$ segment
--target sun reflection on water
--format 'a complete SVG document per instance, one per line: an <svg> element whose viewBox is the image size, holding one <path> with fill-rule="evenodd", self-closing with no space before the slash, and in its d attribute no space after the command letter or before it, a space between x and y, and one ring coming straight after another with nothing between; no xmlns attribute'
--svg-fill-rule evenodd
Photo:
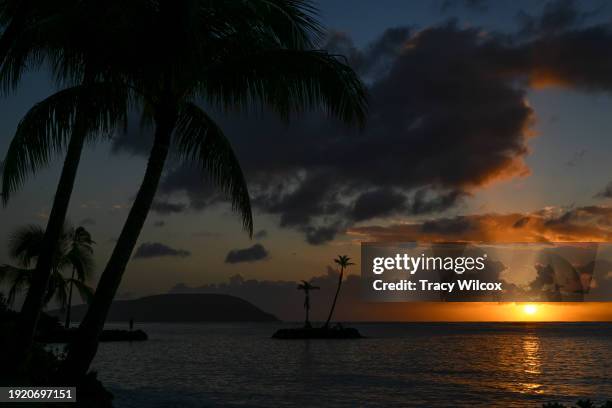
<svg viewBox="0 0 612 408"><path fill-rule="evenodd" d="M523 392L532 393L540 393L542 385L538 380L542 374L541 349L540 340L537 335L531 334L522 337L522 351L523 371L526 375L526 381L520 383Z"/></svg>

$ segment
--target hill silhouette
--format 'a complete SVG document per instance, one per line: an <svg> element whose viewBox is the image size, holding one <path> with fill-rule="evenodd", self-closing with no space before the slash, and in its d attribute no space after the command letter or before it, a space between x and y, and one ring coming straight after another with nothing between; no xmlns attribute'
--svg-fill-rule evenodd
<svg viewBox="0 0 612 408"><path fill-rule="evenodd" d="M274 315L265 312L245 300L233 296L220 294L163 294L144 297L139 299L114 301L110 309L107 321L127 321L132 318L138 322L260 322L279 321ZM72 307L71 315L73 320L82 321L87 309L87 305L78 305ZM57 316L63 315L58 309L48 313Z"/></svg>

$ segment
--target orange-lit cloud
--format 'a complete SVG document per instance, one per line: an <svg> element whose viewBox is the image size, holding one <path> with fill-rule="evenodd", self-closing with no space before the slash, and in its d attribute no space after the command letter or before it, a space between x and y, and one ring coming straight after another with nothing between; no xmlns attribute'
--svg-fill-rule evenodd
<svg viewBox="0 0 612 408"><path fill-rule="evenodd" d="M469 215L447 218L433 219L418 223L402 223L383 226L371 226L353 227L346 232L362 241L411 241L434 242L448 241L475 242L606 242L612 241L612 207L600 206L587 206L568 210L562 210L558 208L548 208L532 213L489 214Z"/></svg>
<svg viewBox="0 0 612 408"><path fill-rule="evenodd" d="M530 74L529 80L529 84L532 88L537 89L541 89L553 87L570 87L572 86L571 82L570 82L553 70L549 69L534 69Z"/></svg>

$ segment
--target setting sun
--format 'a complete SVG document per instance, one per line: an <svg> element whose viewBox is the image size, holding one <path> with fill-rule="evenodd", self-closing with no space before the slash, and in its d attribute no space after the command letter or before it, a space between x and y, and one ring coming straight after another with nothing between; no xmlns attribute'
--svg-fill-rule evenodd
<svg viewBox="0 0 612 408"><path fill-rule="evenodd" d="M538 310L537 306L532 304L527 304L529 305L525 305L523 309L524 313L528 315L534 315L537 311Z"/></svg>

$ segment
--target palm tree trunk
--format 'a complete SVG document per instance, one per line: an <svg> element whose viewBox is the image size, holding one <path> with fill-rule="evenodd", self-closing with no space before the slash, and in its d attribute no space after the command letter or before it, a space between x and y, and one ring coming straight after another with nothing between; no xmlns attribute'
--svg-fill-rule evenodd
<svg viewBox="0 0 612 408"><path fill-rule="evenodd" d="M81 128L74 131L71 137L53 204L43 239L32 283L28 291L20 314L18 335L16 341L16 351L14 355L17 364L23 363L33 342L40 313L44 305L44 300L50 278L56 244L60 237L69 205L85 139L85 133Z"/></svg>
<svg viewBox="0 0 612 408"><path fill-rule="evenodd" d="M305 326L306 328L310 327L309 316L309 311L310 307L308 293L306 296L305 305L306 313L305 322Z"/></svg>
<svg viewBox="0 0 612 408"><path fill-rule="evenodd" d="M92 302L89 307L86 315L79 327L76 338L69 348L67 356L60 370L60 374L64 380L71 382L77 382L86 374L98 348L98 338L103 329L107 315L135 246L141 230L147 217L160 180L168 153L172 133L175 127L177 114L171 112L156 116L156 128L154 142L148 162L144 178L114 249L99 282Z"/></svg>
<svg viewBox="0 0 612 408"><path fill-rule="evenodd" d="M73 266L70 284L69 294L68 301L68 306L66 314L66 318L65 327L67 329L69 329L70 325L71 309L72 298L73 288L73 284L75 273L75 269Z"/></svg>
<svg viewBox="0 0 612 408"><path fill-rule="evenodd" d="M37 260L34 276L21 310L17 335L15 339L15 352L11 354L12 362L20 369L21 365L26 361L27 355L33 342L40 313L44 305L44 300L52 270L57 242L59 241L65 221L87 133L83 114L78 112L83 108L79 100L74 127L70 140L46 229L41 245L41 250ZM89 84L93 79L91 73L87 70L82 84ZM89 96L84 95L85 104Z"/></svg>
<svg viewBox="0 0 612 408"><path fill-rule="evenodd" d="M344 267L341 267L341 272L340 272L338 284L333 303L329 314L326 322L324 326L326 328L328 328L335 308L337 300L341 287L342 284Z"/></svg>

